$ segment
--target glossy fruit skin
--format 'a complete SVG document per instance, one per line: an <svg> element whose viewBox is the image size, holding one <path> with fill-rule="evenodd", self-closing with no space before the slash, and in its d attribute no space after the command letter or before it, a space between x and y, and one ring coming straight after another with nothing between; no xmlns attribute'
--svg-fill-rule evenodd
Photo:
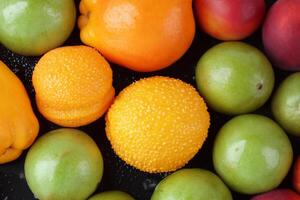
<svg viewBox="0 0 300 200"><path fill-rule="evenodd" d="M27 1L19 0L1 0L0 5L0 42L5 46L16 53L28 56L36 56L41 55L49 50L61 45L70 35L75 25L76 15L75 5L73 0L55 0L47 1L25 0Z"/></svg>
<svg viewBox="0 0 300 200"><path fill-rule="evenodd" d="M293 173L293 185L295 190L299 193L300 193L300 156L298 156L294 164Z"/></svg>
<svg viewBox="0 0 300 200"><path fill-rule="evenodd" d="M121 91L110 108L106 116L106 135L117 155L128 164L144 172L154 173L174 171L186 165L196 154L199 151L207 137L208 131L210 124L210 116L207 110L206 104L194 87L178 79L160 76L155 76L142 79L133 83Z"/></svg>
<svg viewBox="0 0 300 200"><path fill-rule="evenodd" d="M197 20L201 28L207 33L213 37L222 40L240 40L245 38L253 33L260 25L263 20L265 12L265 4L264 0L220 0L216 1L208 0L196 0L195 5L197 16Z"/></svg>
<svg viewBox="0 0 300 200"><path fill-rule="evenodd" d="M33 72L32 80L36 95L36 102L39 110L46 119L61 126L68 127L77 127L89 124L100 118L104 114L111 104L114 98L115 91L112 85L113 79L112 71L108 62L102 57L98 51L93 48L86 46L81 45L77 46L66 46L54 49L46 53L37 63Z"/></svg>
<svg viewBox="0 0 300 200"><path fill-rule="evenodd" d="M262 194L258 195L250 199L253 200L300 200L300 195L293 191L289 189L278 189Z"/></svg>
<svg viewBox="0 0 300 200"><path fill-rule="evenodd" d="M279 87L276 92L272 100L272 112L275 118L282 127L289 133L300 137L300 71L291 75L284 80Z"/></svg>
<svg viewBox="0 0 300 200"><path fill-rule="evenodd" d="M271 65L267 58L257 49L247 44L240 42L224 42L213 47L206 52L200 59L196 68L196 80L199 91L202 94L209 106L218 112L231 115L241 114L251 112L262 106L270 96L274 86L274 73Z"/></svg>
<svg viewBox="0 0 300 200"><path fill-rule="evenodd" d="M232 119L223 126L216 137L213 149L213 160L214 168L228 186L235 191L246 194L255 194L268 191L277 187L287 174L292 163L293 153L292 147L288 137L278 124L266 117L252 114L238 116Z"/></svg>
<svg viewBox="0 0 300 200"><path fill-rule="evenodd" d="M80 36L83 43L97 48L109 61L139 72L147 72L159 70L168 67L176 61L185 53L192 43L195 33L195 25L192 7L192 0L145 0L141 1L127 0L116 0L112 1L102 0L82 0L80 4L80 9L81 15L79 19Z"/></svg>
<svg viewBox="0 0 300 200"><path fill-rule="evenodd" d="M277 0L270 9L267 16L263 26L263 43L266 51L274 65L284 70L295 71L300 71L300 47L299 43L300 33L300 0Z"/></svg>
<svg viewBox="0 0 300 200"><path fill-rule="evenodd" d="M87 199L95 190L102 177L103 171L103 161L101 153L96 144L88 135L81 131L73 129L57 129L46 134L39 138L29 151L26 157L25 164L25 174L26 180L31 190L38 199L49 200L67 200L65 199L80 200Z"/></svg>
<svg viewBox="0 0 300 200"><path fill-rule="evenodd" d="M26 91L22 83L14 73L0 60L0 164L6 163L12 161L16 159L21 155L22 151L28 148L34 141L38 134L39 128L39 123L32 109L30 101Z"/></svg>
<svg viewBox="0 0 300 200"><path fill-rule="evenodd" d="M170 175L165 178L157 185L153 194L150 200L186 200L184 199L193 200L200 200L204 199L215 200L232 200L231 194L229 190L219 177L213 173L209 171L201 169L182 169Z"/></svg>
<svg viewBox="0 0 300 200"><path fill-rule="evenodd" d="M133 200L135 199L128 194L124 192L120 191L105 191L107 192L103 192L93 196L88 199L89 200Z"/></svg>

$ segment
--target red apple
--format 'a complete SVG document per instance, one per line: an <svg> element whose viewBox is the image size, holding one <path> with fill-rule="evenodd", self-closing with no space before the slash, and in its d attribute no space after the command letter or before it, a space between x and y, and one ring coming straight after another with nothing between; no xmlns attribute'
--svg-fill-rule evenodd
<svg viewBox="0 0 300 200"><path fill-rule="evenodd" d="M265 4L264 0L195 0L195 7L199 24L201 28L211 36L221 40L239 40L244 38L248 36L254 32L258 28L262 21L264 17L265 11Z"/></svg>
<svg viewBox="0 0 300 200"><path fill-rule="evenodd" d="M263 28L263 41L265 49L270 58L274 65L282 69L293 71L300 71L300 40L300 0L278 0L271 8L268 14L265 22Z"/></svg>
<svg viewBox="0 0 300 200"><path fill-rule="evenodd" d="M300 195L299 195L295 192L289 189L278 189L262 194L258 195L252 198L251 200L300 200Z"/></svg>
<svg viewBox="0 0 300 200"><path fill-rule="evenodd" d="M300 193L300 157L299 155L295 162L293 172L293 185L295 190Z"/></svg>

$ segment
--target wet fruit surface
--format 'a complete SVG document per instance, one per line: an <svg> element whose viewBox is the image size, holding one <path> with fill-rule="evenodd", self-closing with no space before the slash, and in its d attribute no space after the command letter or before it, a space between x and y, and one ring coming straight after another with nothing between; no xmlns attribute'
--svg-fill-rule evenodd
<svg viewBox="0 0 300 200"><path fill-rule="evenodd" d="M155 173L173 171L182 167L195 155L202 146L207 137L210 119L205 102L192 86L177 79L160 76L142 79L132 84L124 89L115 100L108 112L106 118L106 134L111 143L114 150L126 163L143 171Z"/></svg>
<svg viewBox="0 0 300 200"><path fill-rule="evenodd" d="M82 45L78 46L68 46L57 48L46 53L37 63L33 72L32 79L36 95L36 102L40 112L50 121L65 127L76 127L85 125L90 123L101 117L112 103L114 96L114 89L112 86L112 71L108 62L94 49L87 46Z"/></svg>

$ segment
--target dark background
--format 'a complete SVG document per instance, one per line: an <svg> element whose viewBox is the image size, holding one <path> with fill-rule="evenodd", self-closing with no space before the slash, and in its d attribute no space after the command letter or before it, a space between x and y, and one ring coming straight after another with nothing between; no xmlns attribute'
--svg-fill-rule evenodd
<svg viewBox="0 0 300 200"><path fill-rule="evenodd" d="M169 173L155 174L150 174L141 172L127 165L116 156L111 148L104 131L105 126L103 117L88 126L78 128L89 134L96 142L100 148L104 159L104 176L96 192L108 190L122 190L129 193L138 200L146 200L150 198L153 191L158 182ZM201 32L197 26L197 31L196 36L192 45L186 54L177 62L167 69L151 73L136 73L112 64L112 68L114 72L114 86L117 93L132 82L141 78L156 75L168 76L178 78L195 86L195 77L194 73L195 67L200 57L207 49L220 42ZM0 200L30 200L34 198L27 185L25 180L23 167L25 158L27 151L24 151L21 157L16 161L6 164L0 166ZM4 62L14 71L24 84L29 94L36 114L39 119L40 125L40 136L49 131L60 127L44 119L37 110L34 99L34 92L31 81L32 72L35 64L39 59L39 57L26 57L17 55L0 45L0 59ZM214 171L212 163L212 148L214 139L217 132L224 123L232 117L219 114L209 110L211 114L211 125L208 138L200 151L189 163L185 168L202 168ZM244 41L255 46L263 51L261 37L261 29L260 29ZM66 41L65 45L76 45L81 44L77 27L73 32L70 38ZM289 136L293 146L295 158L300 152L300 139L292 136ZM275 69L276 81L276 89L283 78L291 73ZM270 110L270 104L269 102L255 113L263 114L267 116L272 117ZM280 186L282 188L291 188L291 171ZM249 199L250 196L242 195L232 192L234 199ZM267 0L268 7L276 0ZM76 0L77 8L80 0Z"/></svg>

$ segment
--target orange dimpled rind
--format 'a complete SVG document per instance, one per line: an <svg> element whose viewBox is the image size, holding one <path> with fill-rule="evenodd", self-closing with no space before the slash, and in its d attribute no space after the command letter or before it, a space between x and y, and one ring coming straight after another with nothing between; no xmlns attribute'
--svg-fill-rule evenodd
<svg viewBox="0 0 300 200"><path fill-rule="evenodd" d="M60 125L70 127L75 127L85 125L90 123L102 116L109 106L114 97L114 89L112 86L112 71L109 64L95 49L85 46L70 46L55 49L44 55L37 64L33 73L33 83L36 93L36 99L39 110L48 120Z"/></svg>
<svg viewBox="0 0 300 200"><path fill-rule="evenodd" d="M171 78L158 76L140 80L125 88L119 95L109 110L106 117L106 133L116 154L128 164L137 168L143 171L152 173L173 171L182 167L191 159L192 159L202 146L207 136L210 120L206 105L204 101L192 86L179 80Z"/></svg>

